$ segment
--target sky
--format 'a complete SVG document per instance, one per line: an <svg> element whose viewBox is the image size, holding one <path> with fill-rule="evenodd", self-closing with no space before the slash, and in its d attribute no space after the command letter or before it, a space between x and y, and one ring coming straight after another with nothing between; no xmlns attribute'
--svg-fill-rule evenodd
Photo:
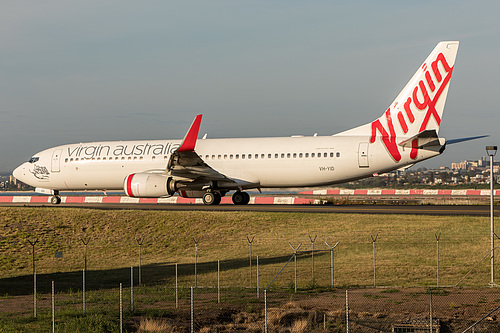
<svg viewBox="0 0 500 333"><path fill-rule="evenodd" d="M204 114L199 136L207 133L209 138L286 136L295 135L330 135L373 121L383 113L439 41L458 40L460 45L439 135L449 139L488 134L489 138L448 146L443 155L416 165L430 168L449 165L456 161L478 159L485 154L485 145L500 145L500 114L498 105L500 66L496 65L500 57L500 1L365 1L231 0L133 1L129 0L39 1L10 0L2 2L0 14L0 171L11 171L38 151L61 144L109 140L182 139L196 114Z"/></svg>

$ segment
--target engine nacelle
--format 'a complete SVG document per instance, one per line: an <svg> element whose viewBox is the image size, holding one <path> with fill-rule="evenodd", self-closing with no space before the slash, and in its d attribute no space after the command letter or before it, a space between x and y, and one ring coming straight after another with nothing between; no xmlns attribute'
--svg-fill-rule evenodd
<svg viewBox="0 0 500 333"><path fill-rule="evenodd" d="M176 182L172 178L165 174L145 173L137 173L135 174L131 174L125 178L124 185L124 190L127 196L132 197L157 198L167 196L172 196L177 190Z"/></svg>

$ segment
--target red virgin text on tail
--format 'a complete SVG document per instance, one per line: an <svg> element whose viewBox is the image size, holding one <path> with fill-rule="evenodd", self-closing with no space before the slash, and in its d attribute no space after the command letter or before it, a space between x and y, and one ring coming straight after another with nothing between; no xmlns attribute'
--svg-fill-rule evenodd
<svg viewBox="0 0 500 333"><path fill-rule="evenodd" d="M432 116L439 127L441 119L435 107L444 90L450 81L453 70L448 64L444 55L440 52L435 60L431 64L431 68L434 75L433 79L426 63L421 67L424 72L424 80L420 80L413 89L410 97L408 97L404 104L404 115L402 111L397 112L397 121L403 133L407 133L410 129L408 124L412 124L416 121L415 112L426 112L419 129L419 132L425 131ZM382 117L372 123L372 132L370 142L375 143L378 131L382 141L392 158L398 163L401 159L401 154L397 142L392 116L389 108L385 113L386 127L381 122ZM418 155L418 138L412 141L412 148L410 154L411 159L416 159ZM443 71L441 74L439 65L440 63Z"/></svg>

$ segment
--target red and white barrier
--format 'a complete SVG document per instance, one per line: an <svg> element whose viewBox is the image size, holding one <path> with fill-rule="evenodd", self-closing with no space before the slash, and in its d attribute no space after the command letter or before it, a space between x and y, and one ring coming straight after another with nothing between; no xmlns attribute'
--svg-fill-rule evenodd
<svg viewBox="0 0 500 333"><path fill-rule="evenodd" d="M400 196L490 196L490 190L397 190L375 189L352 190L348 189L335 189L331 190L319 190L300 192L300 194L307 195L342 195L346 196L350 195L369 196L387 196L391 195ZM111 203L115 204L122 203L127 203L174 204L203 204L202 198L185 198L176 196L167 198L135 198L124 196L61 196L61 203L84 203L88 204L92 203L101 204ZM322 200L297 197L286 197L278 196L276 197L259 196L255 197L251 197L249 204L320 204ZM0 196L0 203L50 203L50 196ZM232 204L232 198L229 196L222 197L221 204ZM495 197L500 195L500 190L494 190Z"/></svg>
<svg viewBox="0 0 500 333"><path fill-rule="evenodd" d="M390 195L416 195L423 196L421 195L436 196L490 196L490 190L472 190L468 189L458 190L439 190L417 189L412 190L368 189L360 189L356 190L348 189L334 189L332 190L317 190L300 192L300 194L321 195L375 195L379 196ZM500 195L500 190L495 190L493 195Z"/></svg>
<svg viewBox="0 0 500 333"><path fill-rule="evenodd" d="M92 204L90 203L103 204L109 203L118 204L131 204L129 203L138 204L142 203L159 204L202 204L203 202L201 198L196 199L194 198L172 197L166 198L135 198L123 196L61 196L61 203L79 203ZM295 197L251 197L249 204L319 204L320 200ZM42 203L40 204L50 203L50 196L0 196L0 203ZM232 197L222 197L221 204L232 204Z"/></svg>

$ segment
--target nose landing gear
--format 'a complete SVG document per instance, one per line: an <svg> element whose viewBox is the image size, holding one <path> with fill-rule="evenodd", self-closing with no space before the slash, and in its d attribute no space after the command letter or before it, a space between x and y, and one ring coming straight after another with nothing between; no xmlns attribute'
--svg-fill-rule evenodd
<svg viewBox="0 0 500 333"><path fill-rule="evenodd" d="M50 200L52 205L57 205L61 203L61 197L59 196L59 192L58 190L54 190L54 194L51 198Z"/></svg>

